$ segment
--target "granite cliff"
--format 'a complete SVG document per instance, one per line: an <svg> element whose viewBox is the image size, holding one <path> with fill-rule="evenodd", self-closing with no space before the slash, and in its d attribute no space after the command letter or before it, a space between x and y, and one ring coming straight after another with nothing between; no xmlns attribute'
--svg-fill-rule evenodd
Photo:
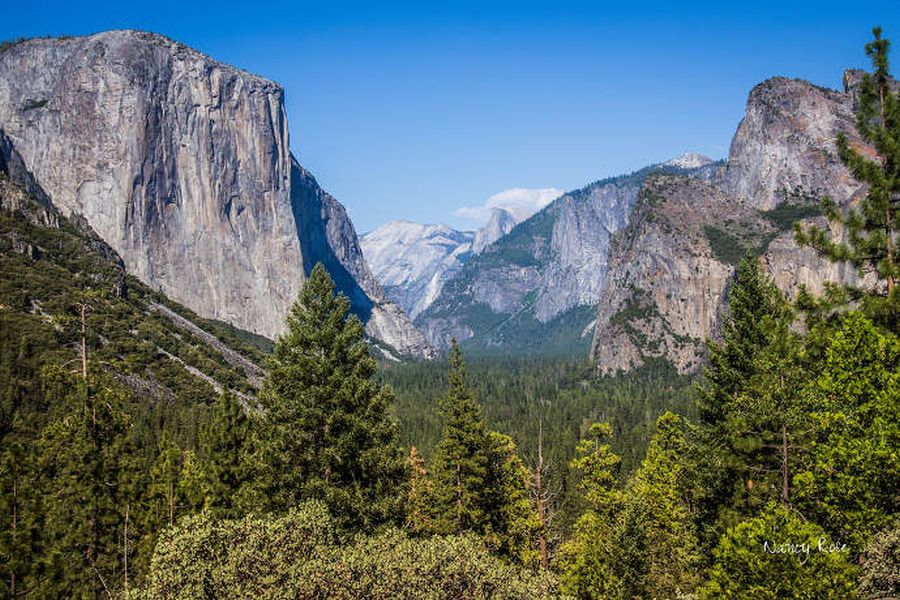
<svg viewBox="0 0 900 600"><path fill-rule="evenodd" d="M445 283L453 277L472 256L476 255L512 230L518 222L512 213L502 208L494 207L488 222L474 232L457 230L445 225L420 224L407 221L391 221L362 236L361 245L368 264L378 280L383 286L387 297L398 304L414 319L431 305L438 296Z"/></svg>
<svg viewBox="0 0 900 600"><path fill-rule="evenodd" d="M434 303L416 318L416 323L435 346L446 346L452 337L465 341L469 347L499 349L512 352L587 352L590 342L590 333L607 268L608 244L612 234L626 225L644 179L653 172L681 173L708 180L720 165L704 157L691 156L699 165L686 168L674 163L654 165L630 174L601 180L563 195L500 238L471 260L447 283Z"/></svg>
<svg viewBox="0 0 900 600"><path fill-rule="evenodd" d="M122 258L129 272L204 316L222 320L272 338L280 332L288 308L313 261L322 259L334 272L338 285L353 301L355 310L367 321L367 331L403 354L429 356L431 350L400 309L388 301L365 265L354 230L342 207L321 189L290 156L283 89L275 83L221 63L168 38L138 31L111 31L86 37L27 40L0 52L0 129L34 178L65 216L80 215Z"/></svg>
<svg viewBox="0 0 900 600"><path fill-rule="evenodd" d="M711 185L664 178L649 178L641 192L642 201L627 228L617 233L610 246L609 271L599 303L591 356L600 375L638 368L654 358L668 359L680 373L696 372L704 358L704 339L717 336L734 267L742 254L749 252L759 255L767 272L790 297L802 284L817 294L827 281L856 282L856 275L845 266L828 263L807 248L797 247L790 230L795 221L825 223L818 215L818 200L826 194L844 206L864 191L839 160L835 143L838 134L843 132L858 149L869 151L856 135L852 113L857 75L847 72L844 92L827 90L799 80L773 78L756 86L750 93L744 117L735 133L725 165L710 181Z"/></svg>

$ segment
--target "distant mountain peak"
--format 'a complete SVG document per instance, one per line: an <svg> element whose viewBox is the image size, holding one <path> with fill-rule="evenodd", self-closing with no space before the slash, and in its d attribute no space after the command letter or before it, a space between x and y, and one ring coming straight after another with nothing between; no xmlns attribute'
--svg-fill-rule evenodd
<svg viewBox="0 0 900 600"><path fill-rule="evenodd" d="M478 254L482 252L485 248L499 239L511 231L519 221L512 212L500 207L493 207L490 219L487 223L476 231L472 247L473 253Z"/></svg>
<svg viewBox="0 0 900 600"><path fill-rule="evenodd" d="M704 155L697 153L686 153L663 163L665 166L669 166L687 169L699 168L716 162L714 160Z"/></svg>

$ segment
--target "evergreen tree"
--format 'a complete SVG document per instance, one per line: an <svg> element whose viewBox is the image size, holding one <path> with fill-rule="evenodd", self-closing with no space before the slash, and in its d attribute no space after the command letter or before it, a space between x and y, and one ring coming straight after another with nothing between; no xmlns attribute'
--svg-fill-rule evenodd
<svg viewBox="0 0 900 600"><path fill-rule="evenodd" d="M123 410L124 393L102 377L89 384L83 380L73 382L70 374L55 369L47 372L45 377L62 381L50 382L56 388L67 387L71 390L64 403L69 407L65 415L47 425L42 431L39 444L39 467L43 475L45 507L44 537L47 547L44 553L43 575L36 589L39 596L94 597L112 594L120 585L123 563L121 537L124 521L124 507L129 503L119 482L128 468L128 457L121 451L130 422Z"/></svg>
<svg viewBox="0 0 900 600"><path fill-rule="evenodd" d="M432 488L424 460L418 452L417 448L412 446L407 461L409 473L409 486L405 506L406 518L405 527L413 533L420 534L430 531L432 527L430 512L431 508L430 504L432 493Z"/></svg>
<svg viewBox="0 0 900 600"><path fill-rule="evenodd" d="M833 542L819 526L805 520L789 509L774 503L758 517L739 523L724 534L714 552L714 562L707 581L700 591L700 598L750 598L768 600L790 599L827 600L841 600L855 597L857 568L848 560L847 553L840 551L840 543L833 547Z"/></svg>
<svg viewBox="0 0 900 600"><path fill-rule="evenodd" d="M817 366L818 372L798 394L804 405L804 428L810 431L804 443L803 460L793 467L792 503L807 517L822 525L830 534L848 545L853 556L857 556L875 532L887 527L896 520L897 492L900 487L900 379L900 341L897 336L878 328L857 310L842 316L837 328L827 334L829 343Z"/></svg>
<svg viewBox="0 0 900 600"><path fill-rule="evenodd" d="M485 508L488 501L489 471L489 442L482 415L481 408L466 385L466 368L459 346L453 339L449 359L449 390L441 402L440 409L444 422L442 436L436 447L433 470L433 506L436 531L443 533L456 533L467 531L483 532L488 521Z"/></svg>
<svg viewBox="0 0 900 600"><path fill-rule="evenodd" d="M592 423L585 438L578 442L576 456L569 465L581 474L578 487L588 507L575 524L572 536L561 546L559 554L560 578L563 591L578 598L603 598L612 593L617 583L612 567L614 517L621 505L621 493L615 489L616 474L621 461L620 457L612 452L608 440L612 435L612 428L606 423Z"/></svg>
<svg viewBox="0 0 900 600"><path fill-rule="evenodd" d="M373 382L377 364L369 354L360 319L348 314L349 302L345 296L334 294L334 283L323 266L319 263L311 272L287 318L287 329L277 342L259 398L264 410L259 452L264 468L260 482L272 509L284 511L306 500L322 500L342 527L367 528L394 518L399 514L400 488L404 477L403 461L398 449L396 425L387 414L394 398L390 388Z"/></svg>
<svg viewBox="0 0 900 600"><path fill-rule="evenodd" d="M722 343L709 342L709 355L708 364L704 371L704 382L699 391L698 411L701 423L714 426L723 424L731 400L743 387L754 372L754 360L758 353L770 343L771 332L765 325L766 316L778 320L787 315L787 306L780 292L762 271L758 259L748 253L739 263L734 281L728 292L727 312L722 324Z"/></svg>
<svg viewBox="0 0 900 600"><path fill-rule="evenodd" d="M900 208L900 96L893 90L888 61L889 41L883 38L881 28L873 28L874 39L865 46L866 53L872 61L873 73L865 75L861 82L856 110L856 124L859 135L875 149L877 157L857 148L841 133L837 141L840 157L855 178L867 185L867 192L857 208L852 207L844 211L828 198L823 201L824 212L831 222L844 226L848 241L833 240L828 230L815 227L805 228L797 224L795 228L795 236L799 243L812 246L831 261L850 262L861 274L874 273L884 284L883 291L874 291L879 294L887 293L891 302L891 322L897 327L896 282L900 275L900 255L898 251L900 224L897 213Z"/></svg>
<svg viewBox="0 0 900 600"><path fill-rule="evenodd" d="M536 510L529 496L530 474L517 453L515 443L510 436L491 431L488 435L490 445L489 456L487 506L486 511L489 517L489 528L488 543L501 553L525 565L536 565L540 559L537 542L541 526Z"/></svg>
<svg viewBox="0 0 900 600"><path fill-rule="evenodd" d="M39 542L39 515L41 511L39 494L36 488L36 475L31 464L34 457L22 441L14 438L13 434L8 434L0 440L0 511L2 515L2 528L0 532L0 563L5 593L0 596L14 598L29 588L30 583L27 579L40 553Z"/></svg>
<svg viewBox="0 0 900 600"><path fill-rule="evenodd" d="M149 496L153 505L156 523L160 526L169 525L174 525L180 504L179 483L181 478L183 451L173 440L169 432L164 432L160 441L157 457L151 468L150 475L151 484L149 491Z"/></svg>
<svg viewBox="0 0 900 600"><path fill-rule="evenodd" d="M237 510L236 503L240 503L239 495L250 480L248 460L250 429L250 422L241 405L233 395L227 392L222 392L213 406L210 421L201 429L200 442L201 455L207 471L208 485L208 492L206 496L206 506L219 516L236 516Z"/></svg>
<svg viewBox="0 0 900 600"><path fill-rule="evenodd" d="M722 326L722 343L709 342L709 361L698 394L699 427L694 428L695 437L689 451L693 465L690 471L693 478L694 500L704 522L710 524L724 516L723 526L733 524L740 514L745 514L746 495L752 490L756 476L749 473L753 453L761 443L760 432L747 425L753 416L746 401L738 402L754 378L760 382L769 380L759 378L760 360L779 332L787 336L787 325L792 319L789 307L781 293L762 271L758 259L748 254L739 262L735 280L728 293L728 307ZM714 544L722 531L710 529L706 538L707 544ZM732 514L737 502L738 516Z"/></svg>
<svg viewBox="0 0 900 600"><path fill-rule="evenodd" d="M617 594L623 598L673 598L694 590L697 584L696 575L699 564L698 545L684 481L685 455L687 448L684 419L668 411L656 420L656 432L651 440L645 459L630 481L624 493L622 512L617 517L613 548L611 555L618 584Z"/></svg>

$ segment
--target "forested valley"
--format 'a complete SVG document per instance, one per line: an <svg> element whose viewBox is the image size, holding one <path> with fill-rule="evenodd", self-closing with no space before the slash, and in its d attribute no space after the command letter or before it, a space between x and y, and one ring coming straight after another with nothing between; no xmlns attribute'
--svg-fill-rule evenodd
<svg viewBox="0 0 900 600"><path fill-rule="evenodd" d="M848 263L876 282L867 288L831 287L819 298L804 292L789 301L767 277L754 254L743 257L729 292L721 339L709 341L708 364L701 377L680 376L663 360L626 375L599 378L579 359L482 357L470 361L455 342L445 360L404 364L374 359L361 324L321 263L311 272L288 316L286 332L272 346L268 340L198 316L127 275L113 252L82 223L62 217L8 167L0 179L0 545L3 597L56 598L888 598L900 595L900 453L900 255L895 247L900 227L900 97L888 85L887 43L879 34L866 50L874 60L857 109L858 130L878 151L876 159L839 140L842 160L869 191L857 206L845 212L824 200L823 212L847 237L834 237L828 229L796 227L795 238L832 260Z"/></svg>

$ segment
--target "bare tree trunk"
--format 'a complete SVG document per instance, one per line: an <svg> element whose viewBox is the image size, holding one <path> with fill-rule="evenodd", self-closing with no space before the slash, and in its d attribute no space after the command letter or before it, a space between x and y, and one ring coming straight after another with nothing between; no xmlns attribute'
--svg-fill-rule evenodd
<svg viewBox="0 0 900 600"><path fill-rule="evenodd" d="M782 501L786 506L789 502L789 482L788 459L788 441L786 425L782 425Z"/></svg>
<svg viewBox="0 0 900 600"><path fill-rule="evenodd" d="M462 530L462 496L461 473L461 466L458 461L456 464L456 468L457 506L457 530L461 532Z"/></svg>
<svg viewBox="0 0 900 600"><path fill-rule="evenodd" d="M890 190L888 190L888 199L885 212L886 258L888 264L887 285L888 294L892 294L895 283L893 275L894 261L893 234L893 226L892 222ZM887 129L885 102L885 85L880 83L879 88L880 114L882 127Z"/></svg>
<svg viewBox="0 0 900 600"><path fill-rule="evenodd" d="M87 355L86 328L86 304L84 301L81 305L81 333L82 375L84 380L87 381L87 366L88 362Z"/></svg>
<svg viewBox="0 0 900 600"><path fill-rule="evenodd" d="M548 559L544 494L542 476L544 465L542 451L542 419L539 426L538 449L538 458L535 473L535 486L537 497L537 509L540 527L539 542L539 547L541 566L545 571L548 567Z"/></svg>

